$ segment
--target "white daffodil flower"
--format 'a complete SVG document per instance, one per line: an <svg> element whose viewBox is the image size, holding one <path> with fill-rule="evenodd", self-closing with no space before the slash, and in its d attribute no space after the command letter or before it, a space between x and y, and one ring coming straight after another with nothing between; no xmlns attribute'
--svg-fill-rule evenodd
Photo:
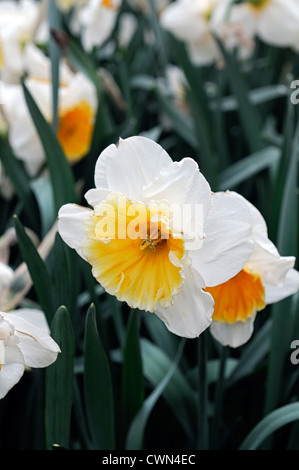
<svg viewBox="0 0 299 470"><path fill-rule="evenodd" d="M0 399L4 397L12 387L18 383L25 371L25 367L36 368L44 368L55 362L60 349L56 342L51 338L45 317L42 311L31 309L20 309L8 313L0 312Z"/></svg>
<svg viewBox="0 0 299 470"><path fill-rule="evenodd" d="M0 2L0 75L3 81L9 83L14 83L18 82L20 77L24 71L24 56L23 58L24 47L27 42L33 40L34 37L38 39L38 35L42 33L43 26L40 20L41 2L37 2L33 0L25 0L17 1L5 0Z"/></svg>
<svg viewBox="0 0 299 470"><path fill-rule="evenodd" d="M213 336L224 346L238 347L246 343L253 334L254 322L257 312L265 308L267 304L272 304L299 291L299 272L294 269L295 258L291 256L281 256L275 246L268 237L267 228L264 218L256 208L239 194L238 197L246 203L250 212L252 229L254 241L254 249L248 261L244 267L235 277L220 285L206 289L213 297L215 301L213 320L210 330Z"/></svg>
<svg viewBox="0 0 299 470"><path fill-rule="evenodd" d="M73 73L62 63L61 72L61 80L58 92L58 122L57 137L67 158L71 163L76 162L87 154L91 141L97 104L96 91L94 86L88 78L82 73ZM6 85L5 92L5 100L3 107L8 126L8 140L16 156L23 161L30 176L34 176L41 167L45 161L44 152L39 137L32 120L26 103L21 85ZM49 78L50 68L49 60L32 44L28 50L28 68L30 74L26 81L26 85L31 93L41 111L48 122L52 122L52 83Z"/></svg>
<svg viewBox="0 0 299 470"><path fill-rule="evenodd" d="M217 35L227 49L232 50L236 49L240 58L247 58L252 52L253 48L252 33L245 27L242 14L231 6L231 0L177 0L165 8L162 13L160 19L162 26L180 40L185 43L191 59L195 65L208 65L215 62L221 65L222 61L221 53L214 36ZM227 15L229 10L231 16ZM248 14L246 18L248 21Z"/></svg>
<svg viewBox="0 0 299 470"><path fill-rule="evenodd" d="M280 47L291 47L298 42L299 4L297 0L248 0L240 5L235 5L234 8L239 9L242 13L244 25L252 30L253 29L256 36L268 44Z"/></svg>
<svg viewBox="0 0 299 470"><path fill-rule="evenodd" d="M58 230L63 240L92 266L93 275L106 291L132 307L156 313L165 323L168 329L177 335L189 338L197 337L210 325L213 312L213 300L211 295L203 290L206 285L214 286L232 277L243 268L251 253L253 245L246 204L233 194L213 194L208 183L199 170L196 162L189 157L175 163L160 145L145 137L135 136L120 141L107 147L99 156L95 170L95 188L88 191L84 196L92 209L73 204L66 204L60 209L58 217Z"/></svg>
<svg viewBox="0 0 299 470"><path fill-rule="evenodd" d="M84 3L82 7L77 8L73 16L71 24L72 31L82 34L81 35L82 44L85 50L90 51L95 47L102 45L110 36L114 27L122 0L89 0Z"/></svg>

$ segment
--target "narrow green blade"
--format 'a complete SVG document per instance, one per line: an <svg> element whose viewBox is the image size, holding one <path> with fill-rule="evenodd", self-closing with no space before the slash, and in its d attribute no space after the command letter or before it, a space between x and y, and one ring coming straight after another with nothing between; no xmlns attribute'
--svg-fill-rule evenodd
<svg viewBox="0 0 299 470"><path fill-rule="evenodd" d="M115 446L114 404L114 400L110 366L105 350L99 336L96 323L96 314L93 304L89 309L86 317L84 343L84 393L86 410L89 427L94 448L100 450L113 450Z"/></svg>
<svg viewBox="0 0 299 470"><path fill-rule="evenodd" d="M46 369L46 390L45 413L46 434L47 448L51 449L55 444L65 448L69 448L70 443L71 413L73 401L73 372L74 368L73 364L74 356L74 338L72 322L68 310L62 305L55 313L51 326L51 336L57 343L61 350L56 361Z"/></svg>

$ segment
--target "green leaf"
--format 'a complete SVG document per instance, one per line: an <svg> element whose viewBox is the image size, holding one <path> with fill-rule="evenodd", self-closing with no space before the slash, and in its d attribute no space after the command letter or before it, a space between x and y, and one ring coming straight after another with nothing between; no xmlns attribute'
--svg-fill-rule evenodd
<svg viewBox="0 0 299 470"><path fill-rule="evenodd" d="M52 92L53 126L55 130L57 130L58 124L58 105L59 95L58 97L59 89L59 76L60 68L61 50L51 34L50 36L49 41L49 54L51 62L51 72ZM48 5L48 21L50 30L61 30L61 14L57 5L55 1L50 1Z"/></svg>
<svg viewBox="0 0 299 470"><path fill-rule="evenodd" d="M291 301L290 297L277 303L272 306L273 325L271 335L271 347L269 360L268 377L268 384L266 396L265 409L267 413L275 409L278 404L282 386L281 379L284 367L284 358L288 350L290 337L289 324L292 322L290 305ZM296 256L297 252L298 228L298 206L296 193L297 189L298 167L299 122L298 120L296 131L293 141L293 146L286 177L280 210L280 215L278 233L277 248L281 255L291 255Z"/></svg>
<svg viewBox="0 0 299 470"><path fill-rule="evenodd" d="M22 224L16 215L13 219L19 247L23 259L27 265L34 287L40 303L40 305L46 316L50 325L55 311L55 303L53 297L53 286L51 278L46 266L39 254L33 243L27 234Z"/></svg>
<svg viewBox="0 0 299 470"><path fill-rule="evenodd" d="M240 70L240 66L239 65L231 53L227 52L225 48L218 39L216 39L224 59L229 80L232 91L238 103L238 111L242 124L242 128L250 150L253 153L259 151L263 147L261 139L261 134L262 126L261 117L256 106L252 104L249 98L249 90L245 79Z"/></svg>
<svg viewBox="0 0 299 470"><path fill-rule="evenodd" d="M55 362L46 369L46 385L45 416L46 434L47 448L51 449L53 445L58 445L68 449L70 444L71 414L73 399L73 373L74 367L73 363L74 357L74 338L72 322L68 310L62 305L55 313L51 326L51 336L59 346L61 350Z"/></svg>
<svg viewBox="0 0 299 470"><path fill-rule="evenodd" d="M123 430L124 434L138 411L139 411L144 399L144 388L143 367L140 349L139 334L139 330L141 311L132 309L129 317L123 353L122 384L122 408L124 429Z"/></svg>
<svg viewBox="0 0 299 470"><path fill-rule="evenodd" d="M166 401L184 430L191 440L195 439L196 432L197 398L195 390L191 388L184 374L177 368L174 372L163 392L163 397ZM141 346L142 357L144 377L151 383L153 387L157 387L170 369L172 361L161 349L146 339L141 339Z"/></svg>
<svg viewBox="0 0 299 470"><path fill-rule="evenodd" d="M194 122L187 116L185 116L181 113L178 110L168 97L156 86L155 91L156 98L159 104L162 112L167 116L174 128L174 129L178 134L183 139L190 145L194 148L198 148L198 144L195 132Z"/></svg>
<svg viewBox="0 0 299 470"><path fill-rule="evenodd" d="M10 147L0 134L0 158L6 173L9 178L14 190L22 204L26 215L31 223L33 228L37 229L39 220L37 218L37 207L35 198L31 189L29 179L21 163L14 155Z"/></svg>
<svg viewBox="0 0 299 470"><path fill-rule="evenodd" d="M182 356L185 344L185 339L181 340L177 351L176 356L170 368L167 373L164 377L159 384L147 398L144 402L140 410L134 419L131 425L127 436L126 445L126 450L138 450L142 449L143 440L146 426L151 413L155 405L167 386L175 371L177 367Z"/></svg>
<svg viewBox="0 0 299 470"><path fill-rule="evenodd" d="M54 196L55 211L58 211L63 204L70 202L75 203L77 199L75 188L74 180L71 168L57 139L54 131L52 127L45 119L34 100L30 92L22 80L22 84L25 98L29 111L34 123L42 144L50 173Z"/></svg>
<svg viewBox="0 0 299 470"><path fill-rule="evenodd" d="M271 435L274 432L283 426L299 419L299 401L282 407L274 411L269 414L256 425L240 446L239 450L257 450L259 446L263 443L265 439Z"/></svg>
<svg viewBox="0 0 299 470"><path fill-rule="evenodd" d="M89 427L93 444L93 448L100 450L111 450L115 449L114 398L111 376L110 366L107 355L98 333L96 321L96 312L92 304L87 313L85 325L84 346L84 391L85 405Z"/></svg>
<svg viewBox="0 0 299 470"><path fill-rule="evenodd" d="M237 365L232 371L231 375L228 377L227 386L231 386L235 382L239 380L249 374L253 372L263 360L266 356L269 351L270 347L270 335L272 324L272 320L270 317L260 329L255 332L250 342L247 343L244 347L240 358Z"/></svg>
<svg viewBox="0 0 299 470"><path fill-rule="evenodd" d="M271 146L242 159L223 170L219 176L218 185L218 189L221 190L231 189L248 180L265 169L269 169L272 167L277 168L280 159L281 151L276 147Z"/></svg>
<svg viewBox="0 0 299 470"><path fill-rule="evenodd" d="M41 231L43 237L49 231L55 221L56 217L54 206L53 190L50 180L48 176L41 176L29 182L30 186L37 202L40 215L41 223ZM31 213L33 212L31 207Z"/></svg>

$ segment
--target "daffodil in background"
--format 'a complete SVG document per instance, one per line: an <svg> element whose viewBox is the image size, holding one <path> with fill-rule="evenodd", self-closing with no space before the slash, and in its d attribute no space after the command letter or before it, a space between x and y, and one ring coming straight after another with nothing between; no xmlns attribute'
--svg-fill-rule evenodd
<svg viewBox="0 0 299 470"><path fill-rule="evenodd" d="M47 30L48 28L43 16L42 2L38 2L31 0L21 0L20 2L14 1L0 1L0 77L4 82L11 83L15 83L19 81L19 77L24 71L24 58L23 54L25 45L31 41L37 41L44 42L48 34Z"/></svg>
<svg viewBox="0 0 299 470"><path fill-rule="evenodd" d="M8 313L0 312L0 400L4 397L12 387L16 385L23 375L26 367L33 368L44 368L56 361L60 349L56 342L51 338L48 326L43 312L33 309L20 309Z"/></svg>
<svg viewBox="0 0 299 470"><path fill-rule="evenodd" d="M83 47L89 52L95 47L97 47L101 45L110 37L115 25L117 17L121 4L121 0L89 0L78 5L74 12L71 24L71 28L75 33L80 34Z"/></svg>
<svg viewBox="0 0 299 470"><path fill-rule="evenodd" d="M89 79L81 73L73 73L66 64L62 63L60 76L57 137L68 160L72 163L77 162L87 154L91 141L97 104L95 87ZM23 161L30 176L35 175L41 168L45 161L44 152L42 146L28 110L21 85L6 85L6 93L3 108L8 128L8 140L16 156ZM51 123L53 118L52 103L52 83L49 77L50 71L49 59L33 44L28 44L26 52L26 67L28 74L26 85L46 119Z"/></svg>
<svg viewBox="0 0 299 470"><path fill-rule="evenodd" d="M199 171L196 162L189 157L175 163L162 147L150 139L140 136L120 140L117 146L113 144L107 147L98 158L95 170L95 188L88 191L84 197L93 209L71 204L64 205L59 211L58 229L62 239L92 266L93 275L106 291L133 308L154 312L163 320L170 331L180 336L192 338L199 336L210 324L213 308L213 297L204 291L205 285L218 285L220 280L227 280L240 271L249 258L252 248L246 204L233 194L213 194L207 181Z"/></svg>
<svg viewBox="0 0 299 470"><path fill-rule="evenodd" d="M268 237L267 227L264 219L259 211L248 201L239 195L239 198L246 202L250 212L253 238L254 238L254 249L248 261L242 270L234 277L225 283L214 287L210 287L205 290L211 293L215 301L213 320L210 330L214 337L225 346L238 347L247 342L252 336L256 314L265 308L267 304L271 304L298 292L299 288L299 272L294 269L295 260L294 256L281 256L275 246Z"/></svg>
<svg viewBox="0 0 299 470"><path fill-rule="evenodd" d="M214 36L218 36L229 50L237 50L239 57L244 58L248 57L253 51L252 32L247 30L237 10L231 9L231 0L177 0L165 8L160 17L161 24L163 28L171 33L178 39L185 43L191 59L197 65L207 65L215 63L222 64L221 54ZM228 9L231 13L232 17L228 16Z"/></svg>

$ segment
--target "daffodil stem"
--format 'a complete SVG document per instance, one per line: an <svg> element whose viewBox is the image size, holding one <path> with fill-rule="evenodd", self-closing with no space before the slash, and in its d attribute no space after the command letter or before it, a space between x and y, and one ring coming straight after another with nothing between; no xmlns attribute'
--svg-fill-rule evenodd
<svg viewBox="0 0 299 470"><path fill-rule="evenodd" d="M209 432L208 425L208 400L207 377L207 338L205 332L200 335L198 339L197 349L198 357L198 400L199 398L198 407L198 450L208 450L209 444L209 440L208 436Z"/></svg>
<svg viewBox="0 0 299 470"><path fill-rule="evenodd" d="M211 434L212 448L215 450L219 450L219 434L222 414L223 398L224 385L225 375L225 369L226 361L228 354L228 348L224 346L221 350L220 359L219 371L218 378L216 386L216 392L215 401L214 414L211 429Z"/></svg>

